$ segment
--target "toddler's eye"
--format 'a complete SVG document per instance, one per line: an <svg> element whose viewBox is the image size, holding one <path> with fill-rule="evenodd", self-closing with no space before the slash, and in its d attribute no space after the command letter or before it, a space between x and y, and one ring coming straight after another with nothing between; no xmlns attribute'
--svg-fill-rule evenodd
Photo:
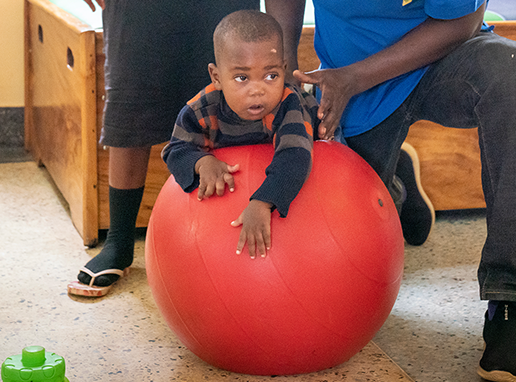
<svg viewBox="0 0 516 382"><path fill-rule="evenodd" d="M268 74L266 77L267 80L273 80L277 78L278 76L278 74L274 73L270 73L272 74Z"/></svg>
<svg viewBox="0 0 516 382"><path fill-rule="evenodd" d="M240 76L235 77L235 81L239 82L243 82L246 81L247 77L242 75Z"/></svg>

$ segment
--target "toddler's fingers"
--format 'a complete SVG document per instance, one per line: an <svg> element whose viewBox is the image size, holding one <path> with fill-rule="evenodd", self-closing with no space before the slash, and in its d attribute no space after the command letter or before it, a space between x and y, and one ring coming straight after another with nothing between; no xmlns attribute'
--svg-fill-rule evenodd
<svg viewBox="0 0 516 382"><path fill-rule="evenodd" d="M221 178L217 179L215 186L216 193L218 196L222 196L224 193L226 184L225 179L226 174Z"/></svg>
<svg viewBox="0 0 516 382"><path fill-rule="evenodd" d="M267 253L267 250L266 245L263 239L263 237L259 237L256 242L256 245L258 252L262 258L265 258Z"/></svg>
<svg viewBox="0 0 516 382"><path fill-rule="evenodd" d="M257 242L256 244L256 239L254 236L250 235L251 236L247 238L247 245L250 257L252 258L250 259L255 259L256 257L256 248Z"/></svg>
<svg viewBox="0 0 516 382"><path fill-rule="evenodd" d="M216 183L208 183L204 192L204 198L208 198L212 196L215 192L216 185L214 184Z"/></svg>
<svg viewBox="0 0 516 382"><path fill-rule="evenodd" d="M236 254L239 255L241 254L246 242L246 234L243 232L241 232L237 245ZM232 224L233 226L233 223Z"/></svg>
<svg viewBox="0 0 516 382"><path fill-rule="evenodd" d="M229 173L233 173L239 171L239 166L240 168L239 164L234 164L236 165L228 165L227 168Z"/></svg>
<svg viewBox="0 0 516 382"><path fill-rule="evenodd" d="M228 186L230 192L233 192L235 187L234 177L231 174L227 173L225 174L224 175L224 181Z"/></svg>
<svg viewBox="0 0 516 382"><path fill-rule="evenodd" d="M270 250L271 246L271 238L270 231L264 235L265 246L267 251Z"/></svg>
<svg viewBox="0 0 516 382"><path fill-rule="evenodd" d="M197 197L200 202L203 198L205 193L206 187L206 185L201 183L198 188L198 190Z"/></svg>
<svg viewBox="0 0 516 382"><path fill-rule="evenodd" d="M245 243L245 233L243 232L241 232L239 238L239 242L238 240L237 245L236 254L239 255L240 255L244 247ZM239 218L231 222L231 226L234 227L238 227L243 224L242 223L243 221L241 215Z"/></svg>
<svg viewBox="0 0 516 382"><path fill-rule="evenodd" d="M243 221L241 216L235 220L231 222L231 224L233 227L237 227L241 225Z"/></svg>

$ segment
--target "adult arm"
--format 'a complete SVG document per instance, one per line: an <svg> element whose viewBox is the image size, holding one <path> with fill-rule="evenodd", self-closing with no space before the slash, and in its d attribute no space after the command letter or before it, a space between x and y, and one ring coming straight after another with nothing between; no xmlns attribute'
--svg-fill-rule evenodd
<svg viewBox="0 0 516 382"><path fill-rule="evenodd" d="M274 17L282 27L283 32L285 56L287 64L287 73L286 82L293 83L299 82L293 77L292 72L298 68L297 50L303 26L304 13L305 7L305 0L265 0L266 12Z"/></svg>
<svg viewBox="0 0 516 382"><path fill-rule="evenodd" d="M473 37L478 33L482 25L485 8L485 4L472 13L456 19L444 20L429 18L404 36L401 40L389 47L363 60L342 68L321 70L305 73L297 71L294 74L300 82L316 84L321 90L321 99L318 115L322 121L319 127L319 136L327 139L331 138L340 121L343 112L351 97L367 90L381 83L411 71L425 66L442 58L451 52L464 42Z"/></svg>

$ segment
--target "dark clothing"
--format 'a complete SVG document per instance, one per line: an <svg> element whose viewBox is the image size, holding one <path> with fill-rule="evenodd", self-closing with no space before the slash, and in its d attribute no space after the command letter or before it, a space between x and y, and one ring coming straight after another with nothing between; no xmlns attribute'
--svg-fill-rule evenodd
<svg viewBox="0 0 516 382"><path fill-rule="evenodd" d="M411 124L419 120L429 120L448 127L469 128L478 127L482 166L482 182L487 208L487 236L478 273L481 299L516 301L516 149L516 42L489 32L481 32L478 36L468 41L444 58L431 65L416 88L399 108L387 119L371 130L358 136L346 138L348 145L365 159L375 169L390 190L399 152Z"/></svg>
<svg viewBox="0 0 516 382"><path fill-rule="evenodd" d="M154 0L150 1L132 0L107 0L103 13L104 35L104 49L106 54L105 73L106 100L104 115L104 124L101 141L104 145L118 147L144 147L164 142L170 139L176 117L185 103L210 81L208 73L208 63L214 62L212 37L215 27L224 16L239 9L259 9L259 0L226 0L222 1L204 0L195 2L180 0Z"/></svg>

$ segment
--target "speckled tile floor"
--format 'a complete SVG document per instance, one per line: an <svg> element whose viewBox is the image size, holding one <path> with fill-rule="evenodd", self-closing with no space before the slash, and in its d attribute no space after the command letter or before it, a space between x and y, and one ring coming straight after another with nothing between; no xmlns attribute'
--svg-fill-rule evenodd
<svg viewBox="0 0 516 382"><path fill-rule="evenodd" d="M75 277L77 270L101 248L87 249L71 223L66 207L45 169L28 162L0 164L0 362L10 355L19 354L24 346L37 344L64 357L67 364L67 377L72 381L234 381L400 381L432 382L437 381L470 382L479 381L475 373L482 346L481 333L485 303L478 301L476 281L476 268L485 231L483 214L440 217L430 240L421 247L407 247L405 276L399 297L390 316L373 341L347 363L322 372L288 377L263 377L235 374L214 368L200 360L181 345L159 314L146 282L143 236L137 241L135 262L130 276L120 281L108 297L94 300L69 297L66 292L66 283Z"/></svg>
<svg viewBox="0 0 516 382"><path fill-rule="evenodd" d="M406 246L404 278L399 295L391 314L374 339L375 343L406 371L414 380L422 382L471 382L484 381L475 373L483 350L483 340L481 336L487 302L479 300L478 283L476 274L482 247L486 236L485 215L483 210L438 214L436 225L427 242L421 247Z"/></svg>

